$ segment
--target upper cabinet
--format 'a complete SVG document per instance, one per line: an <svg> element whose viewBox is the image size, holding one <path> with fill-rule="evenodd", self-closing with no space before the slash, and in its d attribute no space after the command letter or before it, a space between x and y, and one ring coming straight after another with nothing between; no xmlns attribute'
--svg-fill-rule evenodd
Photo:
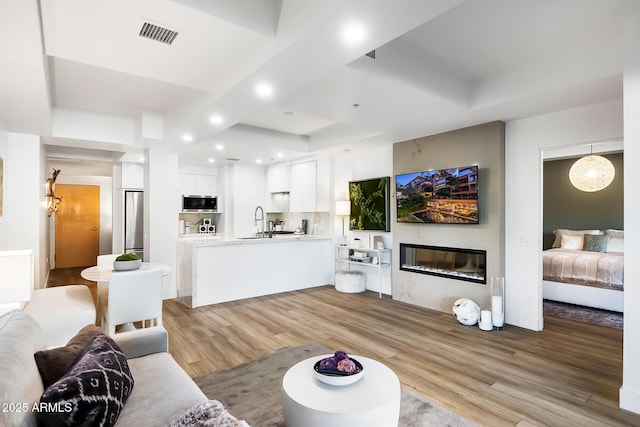
<svg viewBox="0 0 640 427"><path fill-rule="evenodd" d="M218 195L217 188L217 177L214 175L204 175L198 174L180 173L180 190L182 194L189 195Z"/></svg>
<svg viewBox="0 0 640 427"><path fill-rule="evenodd" d="M267 193L281 193L290 191L290 170L287 164L283 163L269 166L266 170L266 183Z"/></svg>
<svg viewBox="0 0 640 427"><path fill-rule="evenodd" d="M131 189L144 189L144 165L136 163L122 162L121 177L122 188Z"/></svg>
<svg viewBox="0 0 640 427"><path fill-rule="evenodd" d="M329 167L328 160L313 160L292 165L290 169L290 212L329 212Z"/></svg>

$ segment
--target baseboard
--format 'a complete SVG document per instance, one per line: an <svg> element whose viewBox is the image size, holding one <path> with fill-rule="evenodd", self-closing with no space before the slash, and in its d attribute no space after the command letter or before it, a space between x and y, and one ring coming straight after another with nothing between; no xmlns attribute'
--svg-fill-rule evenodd
<svg viewBox="0 0 640 427"><path fill-rule="evenodd" d="M163 290L163 296L162 294L163 300L169 299L172 299L177 298L177 290Z"/></svg>
<svg viewBox="0 0 640 427"><path fill-rule="evenodd" d="M620 389L619 396L619 404L620 408L636 413L640 414L640 392L637 390L633 390L623 385Z"/></svg>
<svg viewBox="0 0 640 427"><path fill-rule="evenodd" d="M534 317L524 315L514 312L510 312L508 309L505 314L505 322L507 325L511 325L535 331L541 331L542 329L538 323L539 319Z"/></svg>

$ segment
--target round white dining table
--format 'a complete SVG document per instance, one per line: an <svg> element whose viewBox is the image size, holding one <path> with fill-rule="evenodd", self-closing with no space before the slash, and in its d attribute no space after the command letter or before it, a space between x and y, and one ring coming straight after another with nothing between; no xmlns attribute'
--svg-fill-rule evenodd
<svg viewBox="0 0 640 427"><path fill-rule="evenodd" d="M100 299L100 294L108 288L108 282L113 274L124 274L131 270L116 271L112 269L98 268L98 266L93 266L82 270L80 274L83 279L96 282L98 287L98 305L101 305ZM162 269L162 276L166 276L172 272L172 270L170 266L159 263L147 262L142 262L140 268L132 271L145 270L151 270ZM132 323L128 323L121 326L119 331L127 331L134 330L135 328ZM99 318L99 322L103 321Z"/></svg>
<svg viewBox="0 0 640 427"><path fill-rule="evenodd" d="M112 274L124 273L127 271L115 271L111 269L99 269L98 266L92 266L81 271L81 277L86 280L98 282L108 282ZM139 270L148 270L161 269L164 277L172 272L171 267L164 264L151 262L142 262Z"/></svg>

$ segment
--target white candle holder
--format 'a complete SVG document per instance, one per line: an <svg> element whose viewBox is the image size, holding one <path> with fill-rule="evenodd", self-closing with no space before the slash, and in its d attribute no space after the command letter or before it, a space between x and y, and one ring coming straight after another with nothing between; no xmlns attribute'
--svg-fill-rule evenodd
<svg viewBox="0 0 640 427"><path fill-rule="evenodd" d="M505 286L503 277L491 277L490 291L491 295L491 315L493 327L499 330L503 329L505 317Z"/></svg>

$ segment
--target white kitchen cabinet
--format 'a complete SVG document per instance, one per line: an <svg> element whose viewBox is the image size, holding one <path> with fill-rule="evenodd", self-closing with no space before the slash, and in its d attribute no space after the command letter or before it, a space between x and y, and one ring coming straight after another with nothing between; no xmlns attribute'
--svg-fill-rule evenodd
<svg viewBox="0 0 640 427"><path fill-rule="evenodd" d="M291 166L290 212L329 212L329 207L330 182L329 173L329 160L321 159L295 164Z"/></svg>
<svg viewBox="0 0 640 427"><path fill-rule="evenodd" d="M332 270L331 253L332 242L330 237L297 236L271 239L242 240L238 239L224 240L182 240L178 242L177 266L178 288L178 298L191 308L320 286L330 283ZM283 274L264 274L272 271L279 271Z"/></svg>
<svg viewBox="0 0 640 427"><path fill-rule="evenodd" d="M268 193L275 193L290 192L290 173L289 168L286 163L283 163L270 166L266 170L266 185Z"/></svg>
<svg viewBox="0 0 640 427"><path fill-rule="evenodd" d="M316 161L308 162L302 163L302 205L302 212L316 212Z"/></svg>
<svg viewBox="0 0 640 427"><path fill-rule="evenodd" d="M122 183L122 188L131 189L144 189L144 166L140 164L135 163L123 162L121 171Z"/></svg>
<svg viewBox="0 0 640 427"><path fill-rule="evenodd" d="M269 213L283 213L285 210L289 212L289 193L281 192L275 193L267 193L265 200L265 211Z"/></svg>
<svg viewBox="0 0 640 427"><path fill-rule="evenodd" d="M290 212L302 212L303 203L302 196L303 198L302 181L302 174L303 164L295 164L290 167Z"/></svg>
<svg viewBox="0 0 640 427"><path fill-rule="evenodd" d="M329 212L331 203L330 200L330 190L331 186L330 173L330 165L328 159L318 159L316 162L316 212Z"/></svg>
<svg viewBox="0 0 640 427"><path fill-rule="evenodd" d="M290 169L291 184L290 189L290 212L316 212L316 161L314 160L292 165Z"/></svg>
<svg viewBox="0 0 640 427"><path fill-rule="evenodd" d="M191 195L217 195L217 177L214 175L205 175L181 173L180 176L180 189L182 194Z"/></svg>

